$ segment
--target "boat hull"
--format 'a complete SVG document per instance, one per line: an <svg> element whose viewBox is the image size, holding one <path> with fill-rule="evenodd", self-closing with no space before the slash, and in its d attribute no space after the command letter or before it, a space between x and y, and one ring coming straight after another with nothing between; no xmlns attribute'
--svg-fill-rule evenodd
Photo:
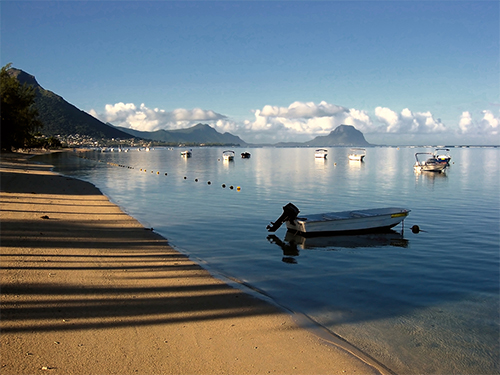
<svg viewBox="0 0 500 375"><path fill-rule="evenodd" d="M448 164L446 163L428 163L422 162L424 163L416 163L414 167L417 171L442 172L446 168Z"/></svg>
<svg viewBox="0 0 500 375"><path fill-rule="evenodd" d="M328 154L328 150L324 149L317 149L315 152L315 158L317 158L326 159Z"/></svg>
<svg viewBox="0 0 500 375"><path fill-rule="evenodd" d="M442 172L448 165L448 163L444 163L440 162L436 159L434 154L426 152L422 153L415 153L416 162L414 166L415 171L419 172L423 171L434 172ZM423 157L426 160L422 160Z"/></svg>
<svg viewBox="0 0 500 375"><path fill-rule="evenodd" d="M349 160L354 161L363 161L364 157L366 156L364 155L349 155Z"/></svg>
<svg viewBox="0 0 500 375"><path fill-rule="evenodd" d="M357 233L388 230L402 222L409 214L410 210L399 208L383 208L381 209L375 209L351 211L338 212L310 215L303 217L298 217L292 221L286 221L287 230L298 232L305 236Z"/></svg>
<svg viewBox="0 0 500 375"><path fill-rule="evenodd" d="M232 161L234 160L235 152L231 150L227 150L223 152L222 156L224 161Z"/></svg>

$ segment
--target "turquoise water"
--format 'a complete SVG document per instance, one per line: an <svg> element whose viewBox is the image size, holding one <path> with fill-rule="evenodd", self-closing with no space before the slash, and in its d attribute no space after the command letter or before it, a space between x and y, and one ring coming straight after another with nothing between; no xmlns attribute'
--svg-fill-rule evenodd
<svg viewBox="0 0 500 375"><path fill-rule="evenodd" d="M92 182L115 203L146 226L165 236L172 245L218 274L237 279L261 291L283 306L306 314L317 322L348 341L398 374L499 374L499 316L500 148L451 148L452 164L445 174L414 173L414 153L433 150L421 148L368 148L365 163L347 161L348 148L330 148L327 160L315 159L313 148L275 148L235 149L237 156L233 162L222 161L222 148L193 148L193 157L186 159L180 156L181 149L155 149L150 151L65 153L51 156L48 161L56 166L56 171ZM391 206L412 209L403 227L398 225L391 233L334 237L310 240L288 235L284 226L272 236L266 230L266 225L281 215L282 205L293 202L303 214ZM238 158L242 151L251 151L251 159ZM409 228L416 224L423 230L414 234Z"/></svg>

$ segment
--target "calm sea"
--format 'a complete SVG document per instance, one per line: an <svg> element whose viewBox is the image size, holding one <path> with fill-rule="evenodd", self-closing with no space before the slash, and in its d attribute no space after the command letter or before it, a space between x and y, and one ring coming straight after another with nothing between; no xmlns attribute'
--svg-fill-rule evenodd
<svg viewBox="0 0 500 375"><path fill-rule="evenodd" d="M444 174L413 172L414 153L434 150L431 148L368 148L365 162L348 162L349 148L330 148L327 160L315 159L312 148L272 148L236 149L235 161L222 161L222 148L192 148L192 158L181 158L179 149L154 149L150 151L63 153L50 156L48 161L56 166L55 171L91 182L126 212L168 239L172 245L217 274L238 280L262 292L284 307L304 313L399 374L499 374L499 350L500 148L451 148L452 164ZM307 239L288 235L284 226L271 237L265 225L278 218L287 202L293 202L303 214L391 206L412 209L403 226L395 227L392 233ZM238 157L242 151L252 152L250 160ZM417 224L422 231L413 234L410 228Z"/></svg>

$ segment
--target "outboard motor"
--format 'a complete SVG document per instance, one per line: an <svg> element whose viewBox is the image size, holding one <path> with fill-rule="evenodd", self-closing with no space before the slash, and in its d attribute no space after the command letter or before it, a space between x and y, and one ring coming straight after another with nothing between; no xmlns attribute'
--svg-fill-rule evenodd
<svg viewBox="0 0 500 375"><path fill-rule="evenodd" d="M283 207L283 212L281 216L274 222L270 222L272 223L265 228L270 232L274 232L281 227L282 224L286 221L292 221L296 218L300 211L299 210L296 206L291 203L289 203Z"/></svg>

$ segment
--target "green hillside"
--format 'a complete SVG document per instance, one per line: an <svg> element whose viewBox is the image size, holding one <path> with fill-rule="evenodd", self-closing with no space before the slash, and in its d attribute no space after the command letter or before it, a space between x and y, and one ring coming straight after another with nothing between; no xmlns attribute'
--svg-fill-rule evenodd
<svg viewBox="0 0 500 375"><path fill-rule="evenodd" d="M100 121L87 113L79 109L66 101L60 96L52 92L41 87L33 76L19 69L11 68L8 73L16 77L21 84L27 83L27 84L35 87L36 91L35 105L39 113L39 118L44 127L40 130L41 134L48 136L65 135L85 135L99 139L102 138L109 139L113 138L124 139L134 138L129 134L121 131Z"/></svg>

